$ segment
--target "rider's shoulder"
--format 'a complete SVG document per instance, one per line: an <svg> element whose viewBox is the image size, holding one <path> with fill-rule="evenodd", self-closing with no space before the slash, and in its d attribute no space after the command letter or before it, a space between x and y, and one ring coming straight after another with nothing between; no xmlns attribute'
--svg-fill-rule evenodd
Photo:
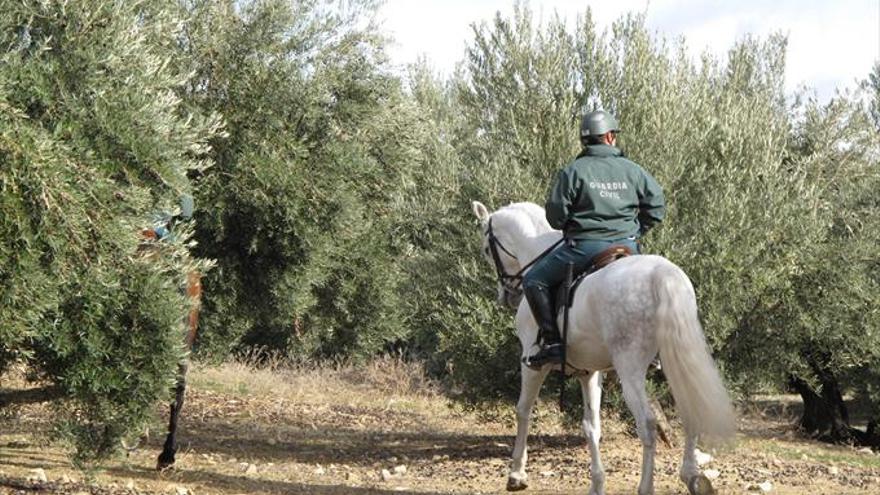
<svg viewBox="0 0 880 495"><path fill-rule="evenodd" d="M644 173L645 171L644 167L635 161L625 156L614 157L620 164L640 173Z"/></svg>

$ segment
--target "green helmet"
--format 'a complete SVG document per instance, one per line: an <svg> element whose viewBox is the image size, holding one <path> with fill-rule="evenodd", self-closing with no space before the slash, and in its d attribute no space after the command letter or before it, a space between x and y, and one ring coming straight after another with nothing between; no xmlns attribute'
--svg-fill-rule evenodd
<svg viewBox="0 0 880 495"><path fill-rule="evenodd" d="M581 122L580 135L582 140L591 136L599 136L611 132L620 132L618 121L612 114L603 110L597 110L584 115Z"/></svg>

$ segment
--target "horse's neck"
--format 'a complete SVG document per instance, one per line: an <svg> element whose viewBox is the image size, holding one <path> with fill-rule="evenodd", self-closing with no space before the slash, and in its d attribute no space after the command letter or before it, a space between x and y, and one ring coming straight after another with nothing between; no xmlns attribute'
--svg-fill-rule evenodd
<svg viewBox="0 0 880 495"><path fill-rule="evenodd" d="M524 204L509 205L505 225L515 253L522 267L532 261L542 254L562 237L562 232L551 229L545 218L544 209L534 204L522 203Z"/></svg>
<svg viewBox="0 0 880 495"><path fill-rule="evenodd" d="M562 237L561 231L552 230L547 232L530 237L524 237L520 239L519 246L523 254L521 259L526 263L530 262L543 253Z"/></svg>

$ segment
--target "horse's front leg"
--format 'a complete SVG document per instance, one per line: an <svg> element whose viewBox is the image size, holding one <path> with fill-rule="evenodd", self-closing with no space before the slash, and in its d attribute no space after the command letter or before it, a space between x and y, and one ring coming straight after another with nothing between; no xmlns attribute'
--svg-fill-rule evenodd
<svg viewBox="0 0 880 495"><path fill-rule="evenodd" d="M599 445L601 434L600 417L602 371L594 371L588 376L579 376L584 404L583 427L591 457L590 471L591 479L591 486L588 495L604 495L604 486L605 478L604 469L600 458Z"/></svg>
<svg viewBox="0 0 880 495"><path fill-rule="evenodd" d="M162 471L173 467L175 460L175 455L177 450L176 439L179 417L184 401L186 386L186 376L188 365L186 360L179 365L178 376L178 382L175 391L175 400L170 406L170 416L167 436L157 462L157 470Z"/></svg>
<svg viewBox="0 0 880 495"><path fill-rule="evenodd" d="M170 468L174 465L177 448L176 439L179 417L183 406L186 389L186 376L188 371L189 363L188 357L179 364L177 382L175 389L175 400L170 406L170 415L168 433L157 463L157 470L161 471ZM191 350L197 334L202 290L201 275L196 271L191 271L187 277L186 293L192 305L186 319L187 333L185 339L185 346L187 351Z"/></svg>
<svg viewBox="0 0 880 495"><path fill-rule="evenodd" d="M541 387L550 370L549 366L537 371L521 364L521 393L516 407L517 427L517 432L507 486L507 491L517 491L527 488L526 464L527 460L527 440L531 410L536 400Z"/></svg>

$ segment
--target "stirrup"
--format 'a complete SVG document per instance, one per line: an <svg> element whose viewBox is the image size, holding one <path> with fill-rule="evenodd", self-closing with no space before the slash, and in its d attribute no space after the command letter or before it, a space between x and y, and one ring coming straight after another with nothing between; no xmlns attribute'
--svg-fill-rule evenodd
<svg viewBox="0 0 880 495"><path fill-rule="evenodd" d="M552 343L554 344L543 345L538 352L531 356L522 357L522 362L528 367L534 370L539 370L548 364L562 364L562 352L563 348L561 343Z"/></svg>

